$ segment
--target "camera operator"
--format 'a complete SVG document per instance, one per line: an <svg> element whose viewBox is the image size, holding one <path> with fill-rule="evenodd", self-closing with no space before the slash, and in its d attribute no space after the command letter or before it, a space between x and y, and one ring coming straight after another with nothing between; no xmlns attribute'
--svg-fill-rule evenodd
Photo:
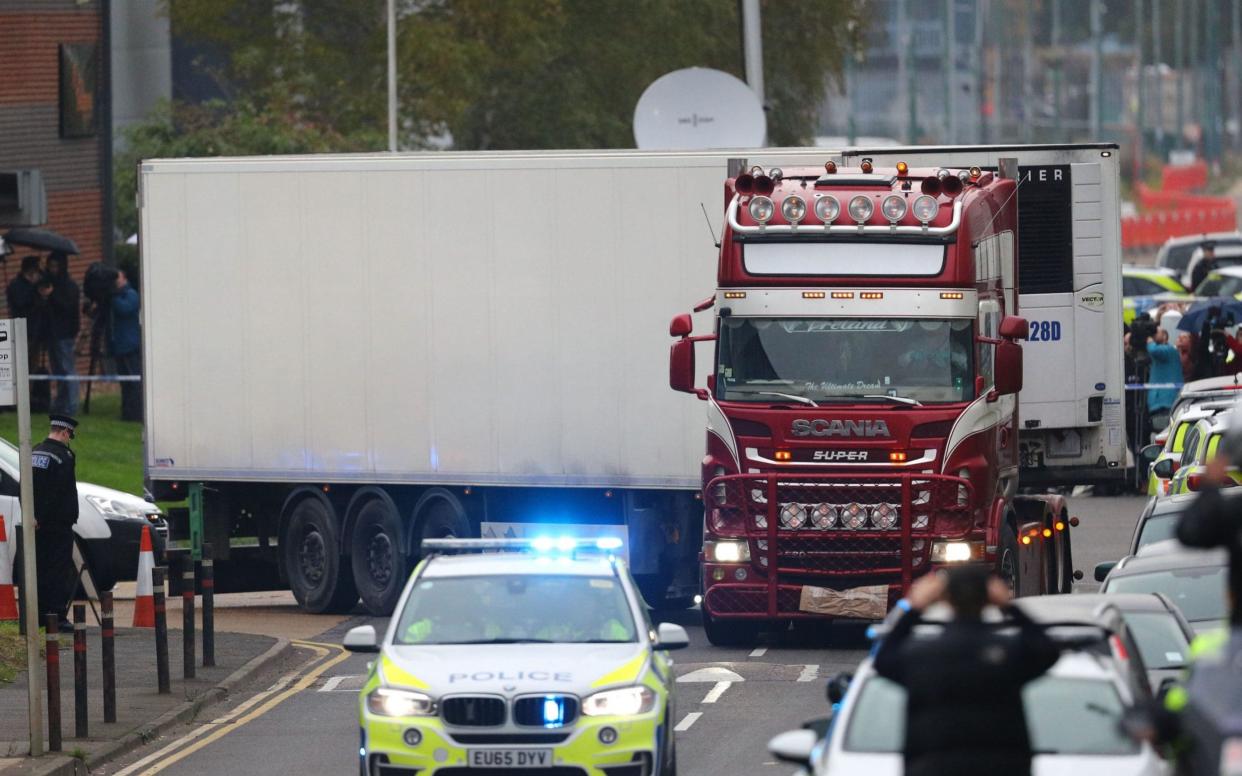
<svg viewBox="0 0 1242 776"><path fill-rule="evenodd" d="M1236 325L1232 313L1223 313L1218 305L1209 308L1197 340L1195 379L1209 378L1233 373L1242 370L1242 343L1229 334L1227 329ZM1231 351L1235 357L1232 363L1228 361Z"/></svg>

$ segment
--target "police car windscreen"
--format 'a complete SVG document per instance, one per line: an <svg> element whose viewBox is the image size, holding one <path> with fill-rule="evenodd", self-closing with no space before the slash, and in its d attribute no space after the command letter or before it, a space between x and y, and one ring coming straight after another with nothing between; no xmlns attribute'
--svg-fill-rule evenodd
<svg viewBox="0 0 1242 776"><path fill-rule="evenodd" d="M1120 731L1118 723L1124 706L1111 681L1047 676L1029 683L1023 690L1024 706L1032 748L1036 753L1074 755L1124 755L1138 752L1139 746ZM905 691L899 686L881 677L871 677L866 682L850 716L844 744L846 751L877 753L901 753L905 735Z"/></svg>
<svg viewBox="0 0 1242 776"><path fill-rule="evenodd" d="M395 641L400 644L622 643L636 641L636 629L626 595L616 579L582 575L520 574L429 578L419 580L400 615Z"/></svg>
<svg viewBox="0 0 1242 776"><path fill-rule="evenodd" d="M972 319L786 318L726 317L720 321L717 375L717 399L730 401L775 402L774 393L801 397L817 403L849 400L870 395L884 395L912 399L924 403L955 403L974 399L973 359L974 345Z"/></svg>
<svg viewBox="0 0 1242 776"><path fill-rule="evenodd" d="M1195 295L1212 297L1223 296L1234 296L1242 291L1242 277L1230 275L1213 275L1202 281L1195 291Z"/></svg>
<svg viewBox="0 0 1242 776"><path fill-rule="evenodd" d="M1106 592L1121 593L1164 593L1181 611L1190 622L1208 620L1224 619L1229 615L1226 600L1226 566L1214 566L1209 567L1146 573L1115 577L1110 581Z"/></svg>

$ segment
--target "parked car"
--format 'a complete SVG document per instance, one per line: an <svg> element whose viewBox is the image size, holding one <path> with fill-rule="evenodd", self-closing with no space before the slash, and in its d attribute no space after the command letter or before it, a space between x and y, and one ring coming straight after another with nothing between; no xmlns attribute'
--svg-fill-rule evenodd
<svg viewBox="0 0 1242 776"><path fill-rule="evenodd" d="M1188 660L1190 643L1195 635L1192 627L1172 601L1162 594L1098 594L1088 594L1035 596L1017 599L1015 603L1034 620L1045 623L1059 623L1076 621L1103 626L1120 638L1127 651L1136 651L1142 660L1128 662L1131 670L1144 671L1153 694L1167 683L1180 680Z"/></svg>
<svg viewBox="0 0 1242 776"><path fill-rule="evenodd" d="M1097 564L1094 577L1102 582L1100 593L1162 593L1180 610L1196 634L1224 626L1229 612L1226 593L1229 564L1226 550L1191 550L1172 539L1145 546L1137 555L1127 556L1119 561Z"/></svg>
<svg viewBox="0 0 1242 776"><path fill-rule="evenodd" d="M1223 245L1218 244L1215 251L1214 262L1216 268L1230 267L1242 264L1242 245L1234 244ZM1193 280L1198 264L1203 258L1203 252L1201 247L1194 250L1186 268L1180 277L1180 281L1184 287L1193 288L1195 284Z"/></svg>
<svg viewBox="0 0 1242 776"><path fill-rule="evenodd" d="M1127 265L1122 267L1123 315L1125 323L1131 322L1137 313L1146 311L1164 301L1187 301L1191 298L1187 290L1179 281L1175 271L1156 267L1143 267Z"/></svg>
<svg viewBox="0 0 1242 776"><path fill-rule="evenodd" d="M1128 555L1135 555L1145 546L1175 538L1176 525L1181 516L1198 495L1193 493L1172 496L1160 499L1154 497L1149 498L1133 529Z"/></svg>
<svg viewBox="0 0 1242 776"><path fill-rule="evenodd" d="M1223 246L1242 245L1242 232L1229 232L1203 233L1169 238L1159 249L1155 261L1156 266L1180 273L1186 270L1195 251L1205 243L1212 242L1219 247Z"/></svg>
<svg viewBox="0 0 1242 776"><path fill-rule="evenodd" d="M1162 497L1169 494L1171 481L1180 466L1187 449L1191 430L1197 428L1198 423L1209 420L1223 410L1216 407L1200 407L1190 404L1185 404L1174 408L1163 445L1149 445L1140 451L1141 455L1149 461L1147 494L1151 496Z"/></svg>
<svg viewBox="0 0 1242 776"><path fill-rule="evenodd" d="M1210 272L1206 278L1193 291L1194 296L1207 298L1224 297L1242 298L1242 266L1224 266Z"/></svg>
<svg viewBox="0 0 1242 776"><path fill-rule="evenodd" d="M1223 437L1228 432L1230 413L1222 413L1197 421L1187 434L1185 448L1176 471L1172 475L1168 488L1168 494L1183 494L1196 492L1200 489L1207 464L1215 455ZM1230 467L1228 473L1232 480L1224 485L1232 486L1242 482L1242 473L1235 467Z"/></svg>
<svg viewBox="0 0 1242 776"><path fill-rule="evenodd" d="M1065 652L1047 675L1028 684L1022 693L1034 756L1032 764L1033 776L1056 776L1087 773L1106 773L1112 776L1163 776L1171 770L1149 744L1136 742L1121 732L1118 722L1127 708L1149 694L1146 678L1135 679L1118 668L1116 662L1098 653L1078 650ZM813 776L899 776L903 771L902 747L905 735L905 692L900 686L876 674L869 656L850 680L823 739L813 728L779 734L769 742L769 751L779 759L802 765ZM846 681L843 677L830 683L830 693Z"/></svg>
<svg viewBox="0 0 1242 776"><path fill-rule="evenodd" d="M135 579L141 531L144 524L151 527L155 553L162 553L168 534L168 527L162 510L154 503L128 493L85 482L77 483L79 508L79 516L74 528L77 544L98 590L110 590L117 581ZM17 447L0 438L0 513L11 519L10 528L21 525L19 453ZM8 545L11 558L16 555L17 541L9 540Z"/></svg>

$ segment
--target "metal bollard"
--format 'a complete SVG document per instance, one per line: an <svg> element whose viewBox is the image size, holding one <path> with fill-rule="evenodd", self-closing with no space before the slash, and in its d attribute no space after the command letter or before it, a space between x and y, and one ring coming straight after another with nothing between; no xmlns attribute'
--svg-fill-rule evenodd
<svg viewBox="0 0 1242 776"><path fill-rule="evenodd" d="M157 566L152 569L154 609L158 690L159 694L171 694L170 684L165 594L165 568Z"/></svg>
<svg viewBox="0 0 1242 776"><path fill-rule="evenodd" d="M87 704L88 690L86 624L85 604L75 604L73 609L74 619L74 639L73 643L74 659L75 738L81 739L89 737Z"/></svg>
<svg viewBox="0 0 1242 776"><path fill-rule="evenodd" d="M47 673L46 680L48 712L48 751L61 751L62 746L60 681L58 626L58 615L50 614L45 616L46 638L45 645Z"/></svg>
<svg viewBox="0 0 1242 776"><path fill-rule="evenodd" d="M200 590L202 598L202 663L204 667L215 667L214 648L214 572L212 554L212 545L204 542L200 578Z"/></svg>
<svg viewBox="0 0 1242 776"><path fill-rule="evenodd" d="M115 653L113 611L113 597L111 592L100 593L101 618L101 635L103 706L103 722L110 724L116 722Z"/></svg>
<svg viewBox="0 0 1242 776"><path fill-rule="evenodd" d="M195 664L195 596L193 563L188 562L182 574L183 628L183 677L187 679L195 678L196 673Z"/></svg>

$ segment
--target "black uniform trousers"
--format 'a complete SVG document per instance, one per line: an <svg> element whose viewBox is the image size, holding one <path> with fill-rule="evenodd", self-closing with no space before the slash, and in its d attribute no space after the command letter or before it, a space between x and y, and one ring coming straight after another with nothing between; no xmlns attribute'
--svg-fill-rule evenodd
<svg viewBox="0 0 1242 776"><path fill-rule="evenodd" d="M40 530L36 532L36 564L39 623L43 626L45 615L52 614L61 620L66 619L67 612L78 585L77 570L72 557L74 537L72 532ZM23 612L26 601L24 590L24 564L21 537L22 527L16 530L18 548L14 568L15 582L23 591L22 596Z"/></svg>

